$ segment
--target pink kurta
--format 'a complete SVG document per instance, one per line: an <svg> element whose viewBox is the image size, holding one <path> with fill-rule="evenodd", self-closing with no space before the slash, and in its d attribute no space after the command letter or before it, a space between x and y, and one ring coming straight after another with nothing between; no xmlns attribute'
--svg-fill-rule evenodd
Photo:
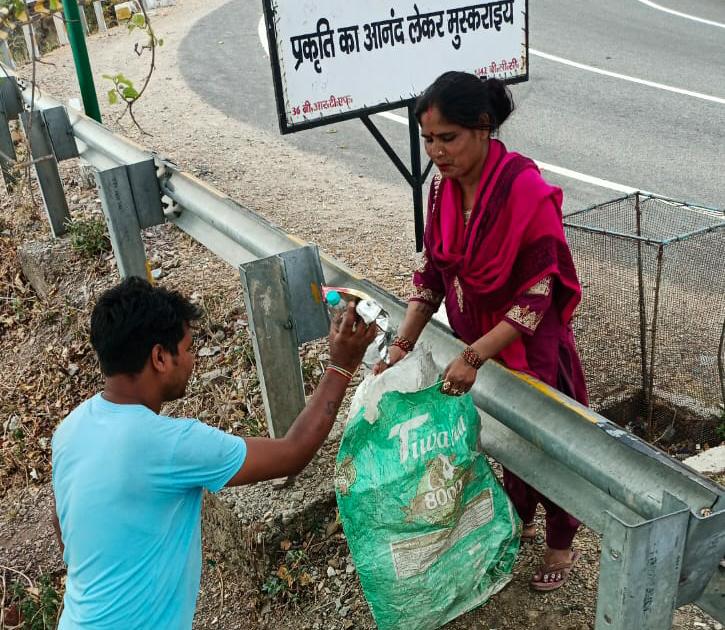
<svg viewBox="0 0 725 630"><path fill-rule="evenodd" d="M413 276L414 292L409 300L425 302L436 308L444 298L449 322L455 334L470 345L505 320L523 334L495 357L510 369L526 372L585 404L588 400L583 371L577 354L570 320L582 294L563 228L561 211L562 191L544 181L533 161L515 153L509 153L501 142L491 139L473 210L468 218L464 216L461 189L455 180L434 178L430 194L422 264ZM554 549L567 549L580 523L511 473L504 470L505 486L524 522L532 522L537 503L543 503L547 514L547 544Z"/></svg>
<svg viewBox="0 0 725 630"><path fill-rule="evenodd" d="M410 301L421 301L437 307L444 298L448 320L455 334L468 344L473 343L504 319L520 331L522 336L500 352L497 359L511 369L528 373L586 404L587 396L583 372L579 363L571 329L571 318L581 294L570 252L565 239L561 213L561 190L545 183L533 162L515 153L508 153L501 142L492 139L479 186L476 204L467 222L463 216L460 187L454 180L436 178L431 187L422 266L413 274L414 291Z"/></svg>

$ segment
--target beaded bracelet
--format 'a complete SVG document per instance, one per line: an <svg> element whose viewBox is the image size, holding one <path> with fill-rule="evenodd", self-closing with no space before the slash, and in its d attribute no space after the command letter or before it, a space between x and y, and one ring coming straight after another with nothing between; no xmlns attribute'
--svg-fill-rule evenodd
<svg viewBox="0 0 725 630"><path fill-rule="evenodd" d="M484 364L484 360L481 356L476 350L469 346L464 349L461 356L466 363L472 367L477 370Z"/></svg>
<svg viewBox="0 0 725 630"><path fill-rule="evenodd" d="M405 337L401 336L396 336L390 345L398 347L407 353L411 353L414 348L414 343Z"/></svg>
<svg viewBox="0 0 725 630"><path fill-rule="evenodd" d="M354 374L345 369L335 365L329 364L326 369L326 371L332 371L337 373L341 375L346 378L348 382L352 380Z"/></svg>

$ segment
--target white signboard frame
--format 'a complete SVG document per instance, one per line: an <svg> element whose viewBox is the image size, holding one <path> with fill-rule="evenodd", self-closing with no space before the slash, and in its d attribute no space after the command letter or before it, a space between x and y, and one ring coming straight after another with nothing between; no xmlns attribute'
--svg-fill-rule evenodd
<svg viewBox="0 0 725 630"><path fill-rule="evenodd" d="M482 76L494 76L511 83L526 81L529 75L528 32L528 0L493 0L471 5L468 0L263 0L280 129L284 134L410 105L435 78L447 70L463 70Z"/></svg>

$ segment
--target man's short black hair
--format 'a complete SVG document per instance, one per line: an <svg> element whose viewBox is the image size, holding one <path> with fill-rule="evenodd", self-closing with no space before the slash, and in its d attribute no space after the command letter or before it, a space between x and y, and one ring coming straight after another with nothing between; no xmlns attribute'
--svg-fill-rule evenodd
<svg viewBox="0 0 725 630"><path fill-rule="evenodd" d="M186 326L201 317L200 309L179 293L153 286L145 280L135 277L130 277L101 295L91 315L91 343L98 356L103 374L109 376L120 374L136 374L143 370L154 346L159 344L174 355L178 353L178 344L184 336Z"/></svg>

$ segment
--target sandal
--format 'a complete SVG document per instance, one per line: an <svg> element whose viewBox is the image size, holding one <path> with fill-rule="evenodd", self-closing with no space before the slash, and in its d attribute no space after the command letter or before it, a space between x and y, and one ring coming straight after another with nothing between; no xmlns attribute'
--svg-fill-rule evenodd
<svg viewBox="0 0 725 630"><path fill-rule="evenodd" d="M573 550L572 556L570 561L551 564L543 563L533 577L530 583L533 589L539 591L552 591L558 589L566 583L572 568L582 554L578 550ZM546 581L547 575L550 579Z"/></svg>

